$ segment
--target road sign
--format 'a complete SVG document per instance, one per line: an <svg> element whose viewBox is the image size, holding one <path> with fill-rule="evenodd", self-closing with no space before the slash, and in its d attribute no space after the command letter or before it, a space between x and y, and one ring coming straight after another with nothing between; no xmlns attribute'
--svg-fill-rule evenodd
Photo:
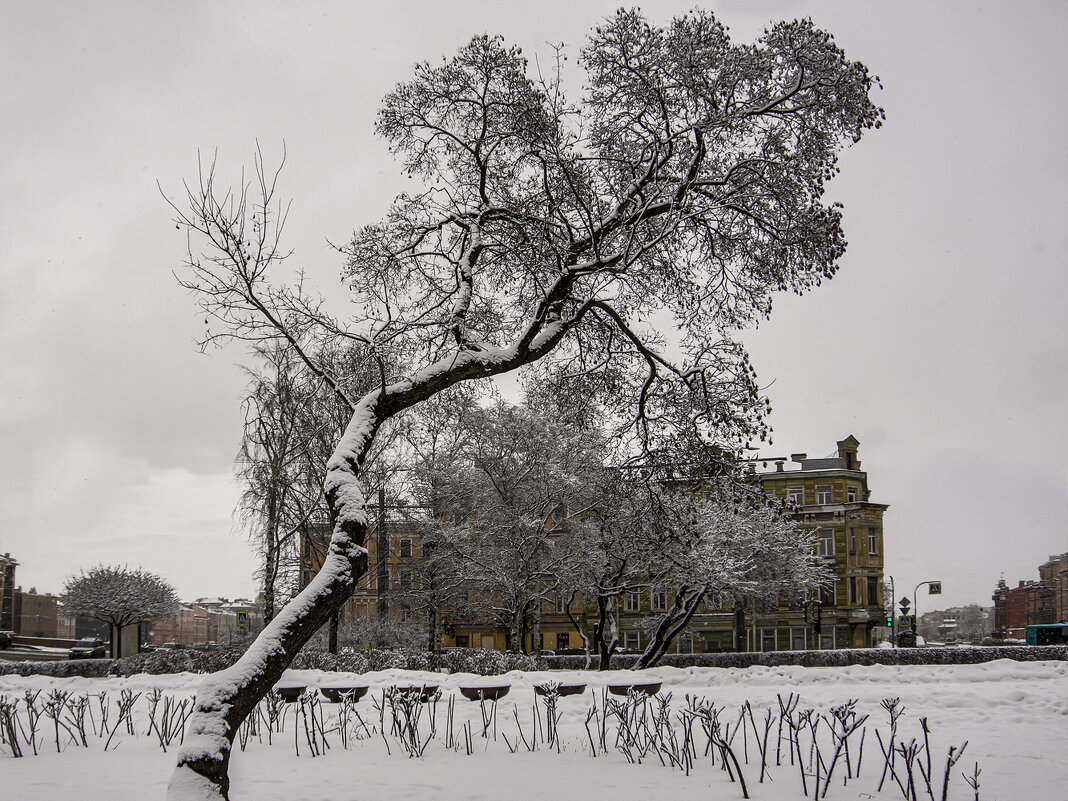
<svg viewBox="0 0 1068 801"><path fill-rule="evenodd" d="M898 620L899 622L899 627L904 628L911 628L913 624L913 617L909 615L901 615Z"/></svg>
<svg viewBox="0 0 1068 801"><path fill-rule="evenodd" d="M932 595L941 594L941 582L929 582L929 594Z"/></svg>
<svg viewBox="0 0 1068 801"><path fill-rule="evenodd" d="M236 621L238 626L247 626L249 623L249 613L246 611L238 611L236 615Z"/></svg>
<svg viewBox="0 0 1068 801"><path fill-rule="evenodd" d="M911 603L907 596L904 596L900 599L899 604L902 609L906 610L910 607Z"/></svg>

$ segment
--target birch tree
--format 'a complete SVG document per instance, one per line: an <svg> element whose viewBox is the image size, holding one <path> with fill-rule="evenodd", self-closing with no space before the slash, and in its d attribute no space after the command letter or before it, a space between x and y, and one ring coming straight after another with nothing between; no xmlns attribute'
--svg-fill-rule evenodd
<svg viewBox="0 0 1068 801"><path fill-rule="evenodd" d="M418 186L397 198L381 222L361 227L342 249L352 313L336 316L302 287L277 284L278 267L289 255L280 242L287 206L278 199L278 174L259 164L250 183L226 191L208 168L175 211L191 240L182 285L196 294L209 325L204 344L229 339L287 341L313 374L326 382L352 415L326 469L324 488L334 526L326 563L314 580L277 616L236 666L204 680L170 786L171 797L227 797L230 747L240 725L314 631L343 603L366 568L365 536L369 526L360 474L375 439L393 417L450 387L540 364L540 381L575 387L610 411L636 448L656 451L691 429L731 450L767 433L755 381L734 330L768 315L775 290L805 291L833 275L845 247L840 207L823 201L825 183L835 174L839 150L881 122L882 112L868 98L876 79L808 20L773 24L753 45L736 45L709 12L695 12L655 28L636 11L621 11L593 32L580 53L586 88L579 97L567 94L557 71L533 76L520 51L491 36L478 36L443 63L424 63L383 100L376 127ZM324 356L343 343L358 343L377 370L376 387L360 396L349 391L343 375ZM739 387L747 402L738 404L724 387Z"/></svg>

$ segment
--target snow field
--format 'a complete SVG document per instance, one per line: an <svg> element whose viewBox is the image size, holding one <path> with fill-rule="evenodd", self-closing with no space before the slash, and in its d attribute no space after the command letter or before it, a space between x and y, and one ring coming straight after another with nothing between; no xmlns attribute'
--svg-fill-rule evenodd
<svg viewBox="0 0 1068 801"><path fill-rule="evenodd" d="M938 799L947 748L969 743L951 778L949 798L958 801L975 797L960 774L980 764L979 797L985 801L1068 801L1062 770L1068 737L1068 662L1016 662L1003 660L975 665L931 666L854 666L846 668L657 668L645 671L581 672L514 672L498 677L391 670L359 675L290 670L279 684L306 684L309 688L366 683L372 690L354 707L374 733L351 740L346 751L331 728L340 706L323 703L330 749L312 758L295 705L287 707L283 733L251 739L243 752L236 743L230 765L234 801L397 799L583 799L606 797L616 801L666 799L742 799L741 786L703 755L704 739L695 739L697 758L689 776L664 764L650 751L640 764L631 764L614 745L615 725L608 724L607 751L592 758L586 719L591 706L601 707L605 685L662 681L662 694L670 693L673 724L688 697L700 696L723 708L721 720L735 728L740 706L749 700L758 726L769 708L778 715L778 696L800 695L799 708L824 713L855 698L858 716L868 714L860 776L843 785L847 766L840 759L826 795L827 799L902 798L902 793L888 776L881 793L876 792L883 763L875 731L886 740L890 725L881 700L897 696L905 708L898 739L924 738L918 718L928 718L934 793ZM107 692L115 702L123 689L142 694L135 708L135 737L120 730L105 753L102 738L90 737L88 749L61 739L62 753L56 753L50 720L39 723L38 755L14 759L8 746L0 746L0 797L7 801L33 801L73 796L89 800L162 798L174 763L176 742L164 753L155 734L148 734L148 693L155 689L180 699L194 694L205 676L185 673L113 679L0 676L0 696L21 698L25 691L60 689L77 694ZM437 733L420 758L410 758L390 731L388 712L384 742L375 705L387 687L438 683L443 693L436 707ZM768 777L759 783L760 759L751 729L745 746L739 734L732 744L752 799L779 801L801 797L800 775L782 747L782 765L774 767L776 730L771 728ZM544 744L545 704L538 698L542 737L533 753L522 744L518 729L531 741L534 728L535 685L550 682L588 684L584 695L559 698L560 753ZM459 687L511 684L496 710L497 739L482 736L484 707L461 697ZM454 697L453 748L445 748L449 697ZM856 770L860 731L850 741L852 770ZM463 732L468 725L474 753L467 753ZM428 709L421 715L421 732L428 735ZM834 747L823 743L820 750L829 763ZM808 797L812 798L814 776L807 776Z"/></svg>

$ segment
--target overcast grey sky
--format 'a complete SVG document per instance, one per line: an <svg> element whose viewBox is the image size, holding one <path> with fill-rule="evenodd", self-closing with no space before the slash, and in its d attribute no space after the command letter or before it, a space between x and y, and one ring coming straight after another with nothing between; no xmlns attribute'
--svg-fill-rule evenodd
<svg viewBox="0 0 1068 801"><path fill-rule="evenodd" d="M420 60L439 60L479 32L500 33L532 57L554 41L578 48L587 32L619 2L397 2L91 3L0 0L0 528L0 548L20 560L19 583L58 592L66 576L98 562L139 565L170 578L183 597L253 594L253 559L231 516L239 491L230 474L240 434L243 356L239 348L200 356L192 343L201 326L192 300L175 283L185 246L155 185L177 197L183 178L195 177L197 152L217 152L223 173L234 177L260 141L269 160L289 148L282 189L294 201L287 231L295 259L325 291L336 280L341 260L325 245L378 218L404 182L372 129L379 99ZM739 41L750 41L772 18L810 16L883 79L887 124L846 153L830 194L844 203L849 250L835 279L802 298L783 296L768 323L744 337L774 404L775 453L828 454L838 439L855 434L876 501L891 504L885 523L887 571L901 588L938 577L946 593L937 605L987 601L998 578L1027 579L1050 553L1068 550L1068 314L1068 204L1066 3L747 2L707 2ZM693 6L693 2L645 1L641 8L658 23Z"/></svg>

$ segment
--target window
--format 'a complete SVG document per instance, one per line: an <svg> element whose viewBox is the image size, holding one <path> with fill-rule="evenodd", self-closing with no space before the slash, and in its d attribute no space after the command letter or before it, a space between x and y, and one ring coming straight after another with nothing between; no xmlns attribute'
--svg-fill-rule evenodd
<svg viewBox="0 0 1068 801"><path fill-rule="evenodd" d="M717 653L721 651L720 639L705 639L705 653Z"/></svg>
<svg viewBox="0 0 1068 801"><path fill-rule="evenodd" d="M832 529L819 529L817 533L818 555L822 557L832 557L835 555L834 542L834 535Z"/></svg>
<svg viewBox="0 0 1068 801"><path fill-rule="evenodd" d="M789 487L787 491L787 496L788 502L794 505L800 506L804 504L803 495L803 487Z"/></svg>
<svg viewBox="0 0 1068 801"><path fill-rule="evenodd" d="M880 605L879 581L877 576L868 576L866 580L867 588L867 605L874 606Z"/></svg>
<svg viewBox="0 0 1068 801"><path fill-rule="evenodd" d="M776 650L776 629L770 628L761 629L761 650L764 652L768 652Z"/></svg>
<svg viewBox="0 0 1068 801"><path fill-rule="evenodd" d="M857 577L853 576L849 576L849 603L852 605L860 602Z"/></svg>
<svg viewBox="0 0 1068 801"><path fill-rule="evenodd" d="M833 650L835 647L835 642L834 631L832 628L829 632L825 630L825 632L821 634L820 641L820 648L823 650Z"/></svg>
<svg viewBox="0 0 1068 801"><path fill-rule="evenodd" d="M636 651L640 649L640 636L638 631L626 631L623 635L624 648L627 650Z"/></svg>
<svg viewBox="0 0 1068 801"><path fill-rule="evenodd" d="M721 608L723 604L721 595L718 593L711 593L706 596L705 603L707 610L717 610Z"/></svg>
<svg viewBox="0 0 1068 801"><path fill-rule="evenodd" d="M662 611L666 609L666 591L662 589L651 591L651 608L655 611Z"/></svg>
<svg viewBox="0 0 1068 801"><path fill-rule="evenodd" d="M402 558L412 558L412 539L401 539L399 542L399 556Z"/></svg>
<svg viewBox="0 0 1068 801"><path fill-rule="evenodd" d="M678 653L683 654L690 654L694 653L694 647L693 636L687 633L681 636L678 641Z"/></svg>
<svg viewBox="0 0 1068 801"><path fill-rule="evenodd" d="M854 486L849 486L851 487L847 487L847 502L853 503L858 501L858 488Z"/></svg>
<svg viewBox="0 0 1068 801"><path fill-rule="evenodd" d="M875 556L878 552L877 533L877 529L873 528L869 528L868 533L868 553Z"/></svg>
<svg viewBox="0 0 1068 801"><path fill-rule="evenodd" d="M806 650L806 633L805 628L801 627L790 628L791 646L791 650Z"/></svg>
<svg viewBox="0 0 1068 801"><path fill-rule="evenodd" d="M463 648L469 647L469 635L457 635L455 638L456 647Z"/></svg>
<svg viewBox="0 0 1068 801"><path fill-rule="evenodd" d="M822 505L832 504L832 486L817 486L817 504Z"/></svg>
<svg viewBox="0 0 1068 801"><path fill-rule="evenodd" d="M567 603L563 593L558 592L555 597L555 610L557 614L566 614L567 610Z"/></svg>
<svg viewBox="0 0 1068 801"><path fill-rule="evenodd" d="M821 587L820 592L820 600L821 604L824 608L836 606L836 594L834 584Z"/></svg>
<svg viewBox="0 0 1068 801"><path fill-rule="evenodd" d="M399 590L410 590L412 585L412 574L411 570L401 570L399 573Z"/></svg>
<svg viewBox="0 0 1068 801"><path fill-rule="evenodd" d="M556 650L562 650L570 648L570 634L567 632L558 632L556 636Z"/></svg>
<svg viewBox="0 0 1068 801"><path fill-rule="evenodd" d="M849 555L856 555L856 533L854 528L849 528Z"/></svg>
<svg viewBox="0 0 1068 801"><path fill-rule="evenodd" d="M639 611L639 605L640 597L639 592L634 591L625 593L624 607L625 611L631 612L635 612Z"/></svg>

